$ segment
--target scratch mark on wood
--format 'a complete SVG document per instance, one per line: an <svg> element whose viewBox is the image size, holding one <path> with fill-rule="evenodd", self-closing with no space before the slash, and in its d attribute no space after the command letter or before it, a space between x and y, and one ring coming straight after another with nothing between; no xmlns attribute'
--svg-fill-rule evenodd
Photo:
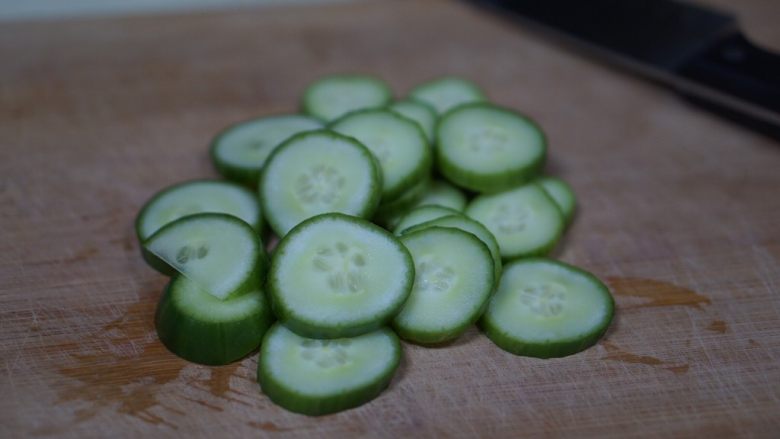
<svg viewBox="0 0 780 439"><path fill-rule="evenodd" d="M638 304L621 305L623 309L650 307L679 306L686 306L701 309L703 305L707 305L711 304L710 299L689 289L667 282L650 279L622 277L608 277L606 280L614 294L621 296L628 296L646 299L646 301Z"/></svg>
<svg viewBox="0 0 780 439"><path fill-rule="evenodd" d="M626 363L647 365L654 366L666 366L664 368L676 374L685 374L689 369L689 364L675 365L669 365L668 362L652 356L640 355L625 351L616 345L604 339L600 344L604 347L607 352L606 356L602 357L602 360L617 361Z"/></svg>
<svg viewBox="0 0 780 439"><path fill-rule="evenodd" d="M726 322L721 320L713 320L705 329L715 332L723 334L724 333L728 330L728 326Z"/></svg>
<svg viewBox="0 0 780 439"><path fill-rule="evenodd" d="M259 428L265 431L274 432L279 432L288 431L291 429L281 427L277 425L272 422L258 422L252 421L247 423L248 425L256 428Z"/></svg>

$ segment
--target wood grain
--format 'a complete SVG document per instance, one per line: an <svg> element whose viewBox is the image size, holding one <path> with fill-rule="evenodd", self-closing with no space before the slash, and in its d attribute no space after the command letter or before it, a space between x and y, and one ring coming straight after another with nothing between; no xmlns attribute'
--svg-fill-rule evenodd
<svg viewBox="0 0 780 439"><path fill-rule="evenodd" d="M673 95L550 44L521 29L457 3L407 1L278 8L182 16L13 24L0 26L0 299L0 436L102 437L255 435L404 437L631 436L775 436L780 422L780 145L687 105ZM557 256L593 271L608 281L619 303L616 320L602 343L578 355L547 361L513 356L498 349L474 329L452 345L431 349L407 345L399 373L383 396L360 408L318 419L295 415L276 407L261 393L254 379L256 355L222 368L201 367L177 359L160 345L152 328L152 312L165 280L143 265L131 226L140 205L158 189L181 180L214 175L205 150L211 136L226 124L255 115L295 110L303 86L317 76L338 71L380 73L401 95L418 82L443 73L464 75L481 83L496 102L530 113L548 131L551 149L549 171L572 182L580 201L578 216ZM741 3L765 43L780 45L777 1Z"/></svg>

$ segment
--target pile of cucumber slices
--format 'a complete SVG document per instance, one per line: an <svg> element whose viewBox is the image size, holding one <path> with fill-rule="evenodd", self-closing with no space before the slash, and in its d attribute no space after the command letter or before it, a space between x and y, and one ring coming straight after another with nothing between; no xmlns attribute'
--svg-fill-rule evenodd
<svg viewBox="0 0 780 439"><path fill-rule="evenodd" d="M379 79L357 75L340 75L321 78L305 89L301 114L267 116L232 125L214 137L210 151L215 167L226 179L190 181L167 188L148 201L137 217L136 229L147 264L171 277L157 308L155 322L160 341L172 352L188 361L216 366L239 360L260 347L257 377L265 395L289 410L310 415L327 414L364 404L386 389L401 359L400 339L425 346L455 340L475 322L497 346L514 354L543 358L567 356L593 345L609 326L614 308L611 292L594 275L573 266L543 257L555 247L575 213L575 197L568 183L542 173L548 144L539 125L520 113L491 104L476 84L449 76L418 85L404 100L394 101L389 86Z"/></svg>

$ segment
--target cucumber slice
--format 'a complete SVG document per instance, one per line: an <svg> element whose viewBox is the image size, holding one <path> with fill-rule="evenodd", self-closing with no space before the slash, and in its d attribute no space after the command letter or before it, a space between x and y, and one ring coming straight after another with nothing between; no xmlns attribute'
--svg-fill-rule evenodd
<svg viewBox="0 0 780 439"><path fill-rule="evenodd" d="M537 179L536 183L540 185L553 200L560 209L567 224L571 222L574 214L576 203L576 199L573 191L570 185L562 180L551 176L545 176Z"/></svg>
<svg viewBox="0 0 780 439"><path fill-rule="evenodd" d="M436 112L431 106L420 101L406 100L391 104L390 109L416 122L424 132L428 140L429 144L433 144L434 138L434 131L437 118Z"/></svg>
<svg viewBox="0 0 780 439"><path fill-rule="evenodd" d="M258 365L257 379L264 393L274 402L291 411L313 416L337 412L361 405L377 397L389 384L400 362L401 347L396 335L386 328L355 337L332 340L322 340L302 337L277 323L267 333L262 344Z"/></svg>
<svg viewBox="0 0 780 439"><path fill-rule="evenodd" d="M473 234L454 228L431 227L408 233L400 238L409 251L414 261L416 275L413 289L401 311L393 320L393 327L401 338L417 343L426 344L439 343L457 338L479 317L493 289L494 281L494 266L488 247Z"/></svg>
<svg viewBox="0 0 780 439"><path fill-rule="evenodd" d="M362 75L331 75L320 79L309 85L303 95L303 109L305 113L327 122L334 120L350 112L362 109L384 107L392 101L392 94L388 85L379 79Z"/></svg>
<svg viewBox="0 0 780 439"><path fill-rule="evenodd" d="M514 354L545 358L566 356L580 351L596 343L610 325L614 311L614 301L607 287L592 274L567 264L543 258L536 258L516 261L506 266L497 291L490 301L487 309L479 324L488 337L501 348Z"/></svg>
<svg viewBox="0 0 780 439"><path fill-rule="evenodd" d="M411 227L401 232L404 234L431 227L453 227L471 233L481 240L488 248L494 263L494 277L497 283L502 271L502 259L499 245L495 237L485 226L478 222L459 213L433 219Z"/></svg>
<svg viewBox="0 0 780 439"><path fill-rule="evenodd" d="M443 77L426 82L415 87L410 93L411 98L425 103L434 108L440 116L455 107L466 103L481 102L486 100L485 96L481 89L473 83L465 79L454 77Z"/></svg>
<svg viewBox="0 0 780 439"><path fill-rule="evenodd" d="M289 139L276 149L269 158L260 179L260 198L269 223L276 234L282 237L294 226L306 219L324 212L339 212L368 218L374 213L380 199L382 183L380 170L370 152L356 140L327 130L319 130L298 134Z"/></svg>
<svg viewBox="0 0 780 439"><path fill-rule="evenodd" d="M528 184L514 189L496 194L479 196L473 200L466 209L465 214L483 224L494 236L499 243L502 257L506 259L546 254L555 246L564 229L564 222L562 214L554 202L541 187L535 184Z"/></svg>
<svg viewBox="0 0 780 439"><path fill-rule="evenodd" d="M429 184L425 193L415 206L432 205L436 205L448 207L459 211L463 211L467 203L466 195L455 187L448 183L440 180L434 180Z"/></svg>
<svg viewBox="0 0 780 439"><path fill-rule="evenodd" d="M257 233L247 223L231 215L215 213L202 213L181 218L161 228L144 243L144 247L183 275L196 283L208 293L221 300L237 296L260 287L263 283L267 262L265 254Z"/></svg>
<svg viewBox="0 0 780 439"><path fill-rule="evenodd" d="M356 336L380 328L396 314L410 293L414 278L414 267L408 251L393 235L366 220L341 214L332 213L317 216L304 221L288 233L279 243L272 258L268 285L275 314L287 327L304 336L318 338L332 338Z"/></svg>
<svg viewBox="0 0 780 439"><path fill-rule="evenodd" d="M331 129L345 135L353 137L362 143L372 152L379 162L383 177L382 202L392 202L418 183L429 174L432 166L432 152L420 127L412 121L389 110L366 110L351 113L333 123Z"/></svg>
<svg viewBox="0 0 780 439"><path fill-rule="evenodd" d="M278 115L259 118L239 123L226 128L215 137L211 145L210 152L213 163L220 174L229 179L245 184L256 185L261 170L272 151L285 140L297 133L322 128L323 124L319 120L301 115Z"/></svg>
<svg viewBox="0 0 780 439"><path fill-rule="evenodd" d="M258 347L264 334L273 320L270 308L263 293L257 289L240 296L226 300L221 300L206 292L196 283L182 276L176 276L168 285L158 305L155 317L155 325L159 339L169 350L178 356L192 362L209 365L223 365L242 358Z"/></svg>
<svg viewBox="0 0 780 439"><path fill-rule="evenodd" d="M400 235L413 226L438 218L451 215L460 214L460 212L448 207L437 205L429 204L414 208L403 216L394 228L394 232L396 235Z"/></svg>
<svg viewBox="0 0 780 439"><path fill-rule="evenodd" d="M426 177L395 200L385 203L380 204L375 215L380 219L392 217L401 214L405 214L405 212L416 204L424 195L428 189L430 183L430 179Z"/></svg>
<svg viewBox="0 0 780 439"><path fill-rule="evenodd" d="M540 127L533 121L515 112L485 103L479 103L460 106L445 114L438 124L436 136L438 141L436 147L439 170L450 181L462 187L479 192L495 192L515 186L531 178L540 171L544 163L546 152L546 139Z"/></svg>

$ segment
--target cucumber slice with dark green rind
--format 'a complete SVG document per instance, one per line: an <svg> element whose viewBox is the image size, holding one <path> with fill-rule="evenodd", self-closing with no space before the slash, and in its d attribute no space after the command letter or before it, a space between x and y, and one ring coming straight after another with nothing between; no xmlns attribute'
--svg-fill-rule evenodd
<svg viewBox="0 0 780 439"><path fill-rule="evenodd" d="M174 269L199 285L215 297L222 300L258 289L263 284L268 263L267 257L257 232L242 220L231 215L219 213L202 213L184 217L165 225L144 242L144 248Z"/></svg>
<svg viewBox="0 0 780 439"><path fill-rule="evenodd" d="M388 203L396 200L430 174L433 161L433 155L422 129L414 122L392 111L383 109L353 111L330 124L331 129L344 135L354 137L368 148L379 162L383 180L382 203Z"/></svg>
<svg viewBox="0 0 780 439"><path fill-rule="evenodd" d="M157 307L155 318L155 325L159 339L171 352L184 359L196 363L210 365L222 365L241 359L259 346L263 336L273 320L270 308L263 293L258 289L228 300L220 300L202 290L197 284L182 276L176 276L169 283Z"/></svg>
<svg viewBox="0 0 780 439"><path fill-rule="evenodd" d="M397 235L401 235L408 229L415 225L427 222L434 219L446 216L460 214L462 213L452 208L433 204L428 204L414 208L404 215L394 228L394 233Z"/></svg>
<svg viewBox="0 0 780 439"><path fill-rule="evenodd" d="M263 392L273 401L288 410L312 416L330 414L362 405L377 397L389 384L400 362L401 346L397 336L388 328L381 328L373 332L351 338L323 340L302 337L277 323L266 333L259 356L257 378Z"/></svg>
<svg viewBox="0 0 780 439"><path fill-rule="evenodd" d="M308 86L304 92L302 105L305 113L327 122L332 121L350 112L363 109L384 107L392 102L392 93L388 85L383 81L377 78L365 75L330 75L319 79Z"/></svg>
<svg viewBox="0 0 780 439"><path fill-rule="evenodd" d="M507 191L494 194L484 194L473 199L466 209L465 214L484 225L494 236L500 244L501 255L504 260L510 260L515 258L544 255L554 248L562 234L565 226L562 214L554 202L540 186L531 183Z"/></svg>
<svg viewBox="0 0 780 439"><path fill-rule="evenodd" d="M430 181L430 179L426 177L395 200L385 203L383 203L377 208L376 215L381 217L405 211L414 206L424 195L428 188Z"/></svg>
<svg viewBox="0 0 780 439"><path fill-rule="evenodd" d="M437 114L433 107L421 101L411 100L407 100L394 103L388 108L412 120L418 124L425 134L430 145L434 143L435 127L437 120Z"/></svg>
<svg viewBox="0 0 780 439"><path fill-rule="evenodd" d="M256 185L262 168L268 157L277 146L293 135L301 132L323 128L323 123L319 120L308 116L293 114L284 114L257 118L237 123L230 126L219 132L212 141L210 148L210 155L213 163L218 172L225 177L243 184Z"/></svg>
<svg viewBox="0 0 780 439"><path fill-rule="evenodd" d="M448 183L441 180L433 180L428 186L426 191L420 200L416 204L416 206L431 205L436 205L448 207L462 212L465 208L467 203L467 199L465 194L457 188Z"/></svg>
<svg viewBox="0 0 780 439"><path fill-rule="evenodd" d="M494 263L494 278L497 282L501 275L502 269L502 260L499 243L491 232L482 224L460 213L457 213L432 219L428 221L412 226L401 232L402 235L431 227L453 227L471 233L481 240L488 248Z"/></svg>
<svg viewBox="0 0 780 439"><path fill-rule="evenodd" d="M435 344L455 339L477 320L485 306L494 286L494 264L488 248L480 239L471 233L455 228L434 226L402 235L401 240L412 255L415 265L416 278L412 292L401 310L393 319L393 327L400 337L413 342L423 344Z"/></svg>
<svg viewBox="0 0 780 439"><path fill-rule="evenodd" d="M390 233L367 221L342 214L330 213L311 218L294 227L279 243L272 258L268 281L268 288L274 312L279 320L296 333L307 337L320 338L350 337L372 331L384 325L400 310L410 293L414 279L414 267L411 256L404 246Z"/></svg>
<svg viewBox="0 0 780 439"><path fill-rule="evenodd" d="M444 114L437 125L436 136L436 156L439 171L451 182L467 189L479 192L497 192L516 186L529 180L539 173L544 165L546 154L546 138L540 127L529 118L516 112L486 103L464 104Z"/></svg>
<svg viewBox="0 0 780 439"><path fill-rule="evenodd" d="M480 321L480 327L493 342L501 348L516 355L524 355L542 358L560 357L577 353L594 344L606 331L614 315L614 300L607 287L594 275L581 269L564 263L543 258L531 258L516 261L506 266L497 291L491 299L487 309Z"/></svg>
<svg viewBox="0 0 780 439"><path fill-rule="evenodd" d="M543 176L534 181L540 185L555 202L561 211L567 224L570 223L573 218L576 205L576 198L573 190L570 185L561 179L549 176Z"/></svg>
<svg viewBox="0 0 780 439"><path fill-rule="evenodd" d="M283 236L293 227L305 219L326 212L338 212L368 218L374 214L381 197L382 179L380 168L370 151L356 139L328 130L315 130L295 135L276 148L269 158L261 175L259 189L261 203L267 215L267 221L278 236Z"/></svg>
<svg viewBox="0 0 780 439"><path fill-rule="evenodd" d="M456 77L441 77L424 83L417 86L410 92L410 98L430 105L440 115L459 105L476 102L481 102L486 100L484 92L474 83L465 79Z"/></svg>

